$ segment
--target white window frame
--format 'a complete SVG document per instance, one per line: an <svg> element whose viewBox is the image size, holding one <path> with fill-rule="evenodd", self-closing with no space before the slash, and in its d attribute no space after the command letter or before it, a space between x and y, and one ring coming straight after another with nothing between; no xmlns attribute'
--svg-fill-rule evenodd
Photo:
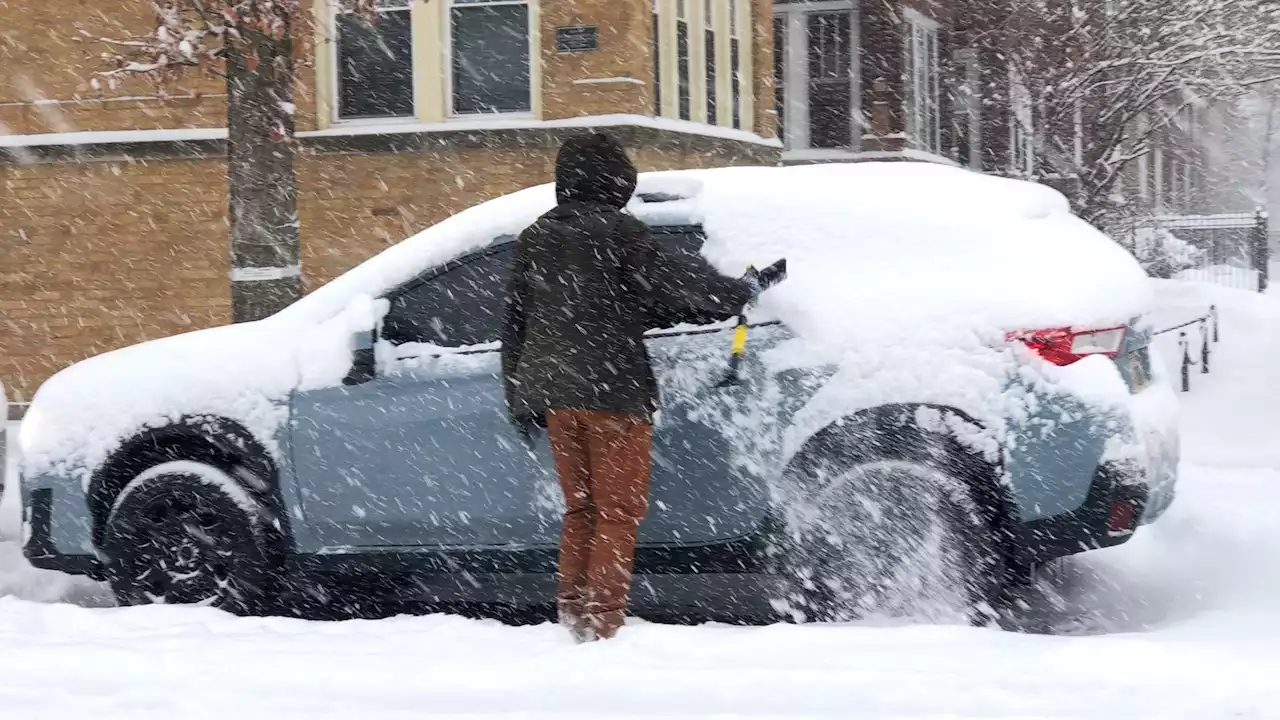
<svg viewBox="0 0 1280 720"><path fill-rule="evenodd" d="M904 98L907 135L919 150L942 155L941 78L939 23L908 7L904 12Z"/></svg>
<svg viewBox="0 0 1280 720"><path fill-rule="evenodd" d="M433 0L426 5L443 2L442 34L441 43L443 51L444 79L444 103L446 119L469 120L479 118L497 118L530 119L535 117L537 104L536 95L538 91L537 55L538 47L535 36L537 31L538 15L534 0ZM454 106L454 85L452 11L455 7L485 7L519 5L526 7L527 32L526 36L529 64L529 110L494 113L456 113Z"/></svg>
<svg viewBox="0 0 1280 720"><path fill-rule="evenodd" d="M1035 174L1036 161L1035 146L1035 130L1033 114L1033 102L1030 91L1016 69L1010 65L1009 75L1010 83L1009 99L1010 103L1009 123L1010 153L1010 169L1013 174L1030 177Z"/></svg>
<svg viewBox="0 0 1280 720"><path fill-rule="evenodd" d="M731 47L736 42L738 50L737 64L732 62L732 53L730 53L729 72L730 86L728 99L728 126L740 129L751 127L748 115L752 106L747 100L753 91L751 82L746 71L749 62L748 57L752 51L751 43L743 36L743 18L750 10L744 6L747 0L728 0L728 43ZM733 93L733 85L736 81L738 93ZM733 124L736 115L738 124Z"/></svg>
<svg viewBox="0 0 1280 720"><path fill-rule="evenodd" d="M960 73L960 83L958 97L952 112L963 124L958 130L964 134L964 138L968 145L968 167L980 171L983 165L981 124L982 120L981 98L982 94L982 76L979 53L976 48L959 48L954 53L954 62Z"/></svg>
<svg viewBox="0 0 1280 720"><path fill-rule="evenodd" d="M862 132L861 121L861 81L860 3L853 0L817 0L808 2L774 3L773 18L784 18L786 28L783 91L785 125L783 129L784 159L789 152L795 156L808 156L814 153L842 155L851 155L860 149ZM847 148L812 148L810 141L810 116L808 43L808 13L846 11L850 12L851 51L851 146Z"/></svg>
<svg viewBox="0 0 1280 720"><path fill-rule="evenodd" d="M338 16L348 13L342 7L341 0L327 0L328 11L325 20L325 31L332 40L329 51L329 70L326 82L331 100L328 119L331 124L344 126L361 125L402 124L407 121L413 121L420 113L422 99L419 94L419 84L417 80L416 51L410 55L411 83L413 95L413 113L409 115L368 118L341 118L341 52L338 28ZM379 13L408 11L410 16L410 30L415 47L419 39L414 32L414 16L419 10L416 0L398 0L394 7L379 7Z"/></svg>

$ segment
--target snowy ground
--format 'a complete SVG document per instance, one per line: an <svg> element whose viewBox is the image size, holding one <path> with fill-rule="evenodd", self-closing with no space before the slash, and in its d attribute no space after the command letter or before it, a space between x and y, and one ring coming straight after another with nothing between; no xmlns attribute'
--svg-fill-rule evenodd
<svg viewBox="0 0 1280 720"><path fill-rule="evenodd" d="M1280 617L1275 608L1280 579L1280 441L1280 303L1276 299L1186 283L1161 283L1161 300L1170 319L1194 317L1213 301L1222 311L1222 336L1210 375L1197 375L1183 400L1184 462L1179 498L1164 518L1124 546L1078 558L1050 570L1024 618L1032 633L938 626L858 626L684 627L636 623L610 643L575 647L558 627L547 625L516 627L444 615L337 623L233 618L209 609L112 607L98 586L26 567L13 543L0 543L0 718L403 718L437 715L548 717L708 716L887 718L925 717L1198 718L1280 716ZM14 502L6 497L4 530L14 530ZM1165 336L1160 344L1171 351L1177 336Z"/></svg>

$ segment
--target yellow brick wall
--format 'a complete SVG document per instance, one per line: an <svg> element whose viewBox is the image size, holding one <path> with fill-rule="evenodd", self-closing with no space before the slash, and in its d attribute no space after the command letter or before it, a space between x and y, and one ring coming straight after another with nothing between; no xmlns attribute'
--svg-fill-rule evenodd
<svg viewBox="0 0 1280 720"><path fill-rule="evenodd" d="M652 115L653 107L650 96L652 89L652 0L610 0L606 2L578 2L574 0L541 0L541 24L543 117L548 119L616 113ZM555 45L556 27L582 24L597 26L599 50L585 53L557 53ZM576 83L574 81L606 78L630 78L641 83Z"/></svg>
<svg viewBox="0 0 1280 720"><path fill-rule="evenodd" d="M176 160L159 163L108 162L75 164L0 165L0 354L0 381L12 389L9 396L29 397L38 382L71 361L146 338L226 322L229 295L227 279L225 201L219 191L225 183L223 162L215 160Z"/></svg>
<svg viewBox="0 0 1280 720"><path fill-rule="evenodd" d="M102 44L79 41L79 28L101 37L125 37L148 30L153 21L151 3L140 0L0 0L0 119L0 132L24 134L113 129L137 129L222 126L225 117L224 84L215 76L194 75L168 89L170 96L181 97L199 93L208 96L198 102L187 100L161 101L157 88L145 81L128 82L118 90L93 91L88 82L94 71L101 69ZM119 98L141 98L112 101Z"/></svg>

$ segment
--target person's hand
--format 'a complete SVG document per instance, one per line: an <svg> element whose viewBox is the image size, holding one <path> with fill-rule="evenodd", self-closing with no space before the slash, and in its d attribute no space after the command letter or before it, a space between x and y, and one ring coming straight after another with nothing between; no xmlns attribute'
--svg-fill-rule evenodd
<svg viewBox="0 0 1280 720"><path fill-rule="evenodd" d="M532 452L536 441L543 428L543 424L539 422L539 418L535 414L517 413L512 413L510 419L522 441Z"/></svg>
<svg viewBox="0 0 1280 720"><path fill-rule="evenodd" d="M758 276L759 282L762 290L770 288L785 279L787 274L787 260L784 258L777 261L763 270L759 271Z"/></svg>
<svg viewBox="0 0 1280 720"><path fill-rule="evenodd" d="M786 259L781 259L762 270L757 270L753 267L749 267L742 279L750 288L754 297L786 278Z"/></svg>

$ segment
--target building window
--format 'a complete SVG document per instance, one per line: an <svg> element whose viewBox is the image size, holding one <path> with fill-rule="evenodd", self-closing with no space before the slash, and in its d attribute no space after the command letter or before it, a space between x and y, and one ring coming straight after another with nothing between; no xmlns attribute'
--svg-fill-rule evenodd
<svg viewBox="0 0 1280 720"><path fill-rule="evenodd" d="M904 13L906 18L905 85L907 120L907 133L918 149L941 154L939 63L938 30L937 24L914 11L908 10Z"/></svg>
<svg viewBox="0 0 1280 720"><path fill-rule="evenodd" d="M336 18L338 74L337 81L337 115L339 119L410 117L415 115L410 0L383 0L377 24L371 26L348 12L339 11Z"/></svg>
<svg viewBox="0 0 1280 720"><path fill-rule="evenodd" d="M742 19L739 4L740 0L729 0L730 57L731 77L732 127L737 129L742 127L741 107L742 77L742 68L740 52L740 43Z"/></svg>
<svg viewBox="0 0 1280 720"><path fill-rule="evenodd" d="M962 80L954 93L952 137L954 144L954 153L957 160L961 165L980 170L982 166L981 149L981 72L977 50L967 48L958 50L954 54L955 65L962 73Z"/></svg>
<svg viewBox="0 0 1280 720"><path fill-rule="evenodd" d="M661 28L659 6L661 0L654 0L652 12L652 44L654 87L653 95L654 101L654 116L662 116L662 57Z"/></svg>
<svg viewBox="0 0 1280 720"><path fill-rule="evenodd" d="M853 44L850 13L846 11L831 12L815 12L808 15L809 138L811 147L826 148L849 148L852 144L852 88L850 74L852 67Z"/></svg>
<svg viewBox="0 0 1280 720"><path fill-rule="evenodd" d="M785 16L776 15L773 19L773 51L774 73L774 105L777 124L777 134L779 138L786 138L786 76L787 30L788 24Z"/></svg>
<svg viewBox="0 0 1280 720"><path fill-rule="evenodd" d="M683 120L691 119L690 47L689 22L687 4L689 0L677 0L677 20L676 31L678 86L678 104L679 118Z"/></svg>
<svg viewBox="0 0 1280 720"><path fill-rule="evenodd" d="M824 0L820 2L774 2L774 99L779 125L779 135L788 151L819 150L855 150L858 145L857 121L860 104L857 89L858 47L858 26L857 5L851 0Z"/></svg>
<svg viewBox="0 0 1280 720"><path fill-rule="evenodd" d="M716 85L717 81L716 54L716 36L714 22L714 8L715 0L705 0L704 23L705 29L706 83L706 103L707 125L717 125L717 102Z"/></svg>
<svg viewBox="0 0 1280 720"><path fill-rule="evenodd" d="M453 0L450 10L451 108L454 115L528 112L532 111L530 13L527 0Z"/></svg>
<svg viewBox="0 0 1280 720"><path fill-rule="evenodd" d="M1010 144L1011 170L1016 175L1032 176L1035 172L1035 159L1033 105L1030 91L1015 69L1010 68L1010 79L1011 127Z"/></svg>

